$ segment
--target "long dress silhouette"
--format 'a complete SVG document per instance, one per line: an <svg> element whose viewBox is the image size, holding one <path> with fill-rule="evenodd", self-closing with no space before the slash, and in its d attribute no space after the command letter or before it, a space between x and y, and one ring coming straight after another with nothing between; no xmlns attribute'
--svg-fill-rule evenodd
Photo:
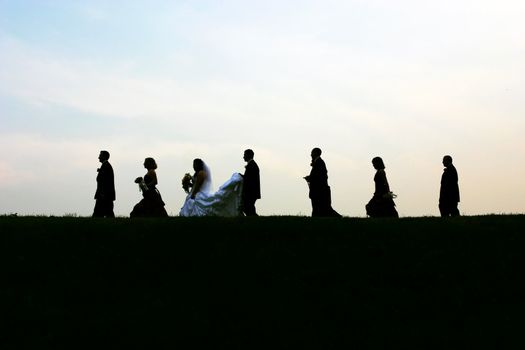
<svg viewBox="0 0 525 350"><path fill-rule="evenodd" d="M393 200L393 195L390 189L386 176L384 163L380 157L375 157L372 161L373 165L376 170L376 173L374 177L375 191L373 196L366 206L367 215L371 217L397 217L399 216L395 208L395 204Z"/></svg>
<svg viewBox="0 0 525 350"><path fill-rule="evenodd" d="M158 189L156 188L158 182L155 170L157 166L153 158L146 158L144 165L148 170L147 174L143 178L138 178L134 181L142 186L141 187L143 198L140 202L135 205L129 217L167 217L168 215L165 209L165 204Z"/></svg>
<svg viewBox="0 0 525 350"><path fill-rule="evenodd" d="M194 159L194 166L195 173L192 181L191 190L188 194L179 213L180 216L213 216L234 217L242 215L242 200L243 178L241 174L235 173L215 192L212 191L211 171L201 159Z"/></svg>

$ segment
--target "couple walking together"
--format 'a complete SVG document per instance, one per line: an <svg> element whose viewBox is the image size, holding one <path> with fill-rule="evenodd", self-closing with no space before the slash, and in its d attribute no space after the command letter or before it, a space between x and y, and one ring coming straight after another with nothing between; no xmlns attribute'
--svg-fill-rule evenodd
<svg viewBox="0 0 525 350"><path fill-rule="evenodd" d="M179 214L181 216L223 216L228 217L244 215L249 216L257 216L255 205L256 200L261 198L260 189L260 179L259 168L257 164L254 160L254 152L250 149L244 151L243 159L247 162L246 169L244 174L234 173L231 178L224 183L216 192L212 192L212 178L210 168L200 159L194 159L193 166L195 172L193 176L186 174L182 181L183 187L188 194L182 207Z"/></svg>

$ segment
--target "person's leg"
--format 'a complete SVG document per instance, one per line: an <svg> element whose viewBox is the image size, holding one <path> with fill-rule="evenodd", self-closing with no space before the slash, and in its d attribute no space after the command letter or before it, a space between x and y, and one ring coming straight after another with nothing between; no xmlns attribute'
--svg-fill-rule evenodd
<svg viewBox="0 0 525 350"><path fill-rule="evenodd" d="M460 215L459 211L457 207L457 203L440 203L439 207L440 211L442 217L456 216Z"/></svg>
<svg viewBox="0 0 525 350"><path fill-rule="evenodd" d="M105 201L104 206L104 216L109 218L113 218L115 217L114 210L114 205L113 201Z"/></svg>
<svg viewBox="0 0 525 350"><path fill-rule="evenodd" d="M450 215L453 216L460 216L460 213L458 208L458 204L457 202L452 205L451 204L450 211Z"/></svg>
<svg viewBox="0 0 525 350"><path fill-rule="evenodd" d="M319 201L319 210L320 216L327 217L331 217L338 216L339 214L335 212L331 206L331 196L330 189L328 188Z"/></svg>
<svg viewBox="0 0 525 350"><path fill-rule="evenodd" d="M96 201L93 214L92 217L104 217L103 206L100 200L96 200Z"/></svg>
<svg viewBox="0 0 525 350"><path fill-rule="evenodd" d="M243 211L246 216L257 216L255 205L255 203L256 199L245 199L243 205Z"/></svg>
<svg viewBox="0 0 525 350"><path fill-rule="evenodd" d="M449 216L449 214L448 210L447 205L443 203L439 203L439 208L441 217L445 217Z"/></svg>
<svg viewBox="0 0 525 350"><path fill-rule="evenodd" d="M319 200L317 199L311 199L312 207L312 217L317 217L322 216L321 207L320 209Z"/></svg>

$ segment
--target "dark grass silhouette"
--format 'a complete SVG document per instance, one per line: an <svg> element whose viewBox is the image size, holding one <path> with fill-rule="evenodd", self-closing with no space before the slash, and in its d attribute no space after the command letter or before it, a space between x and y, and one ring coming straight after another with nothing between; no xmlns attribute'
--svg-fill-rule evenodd
<svg viewBox="0 0 525 350"><path fill-rule="evenodd" d="M165 345L189 344L193 347L206 344L215 348L300 347L326 349L341 344L363 348L390 348L395 344L411 347L491 347L520 342L525 311L525 215L451 218L347 219L289 217L268 217L233 219L209 218L119 219L11 217L0 217L1 306L0 347L7 349L15 346L54 347L60 344L71 346L94 344L155 348Z"/></svg>

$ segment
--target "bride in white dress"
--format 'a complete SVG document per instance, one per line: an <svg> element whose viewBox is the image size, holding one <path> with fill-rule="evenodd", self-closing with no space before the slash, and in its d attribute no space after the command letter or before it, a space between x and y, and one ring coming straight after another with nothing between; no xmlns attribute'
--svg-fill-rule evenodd
<svg viewBox="0 0 525 350"><path fill-rule="evenodd" d="M213 194L212 189L211 174L209 169L201 159L194 159L193 166L195 173L191 180L189 185L191 189L186 198L184 204L179 213L180 216L221 216L230 217L242 215L241 208L242 188L243 180L242 175L238 173L234 173L231 178L227 181Z"/></svg>

